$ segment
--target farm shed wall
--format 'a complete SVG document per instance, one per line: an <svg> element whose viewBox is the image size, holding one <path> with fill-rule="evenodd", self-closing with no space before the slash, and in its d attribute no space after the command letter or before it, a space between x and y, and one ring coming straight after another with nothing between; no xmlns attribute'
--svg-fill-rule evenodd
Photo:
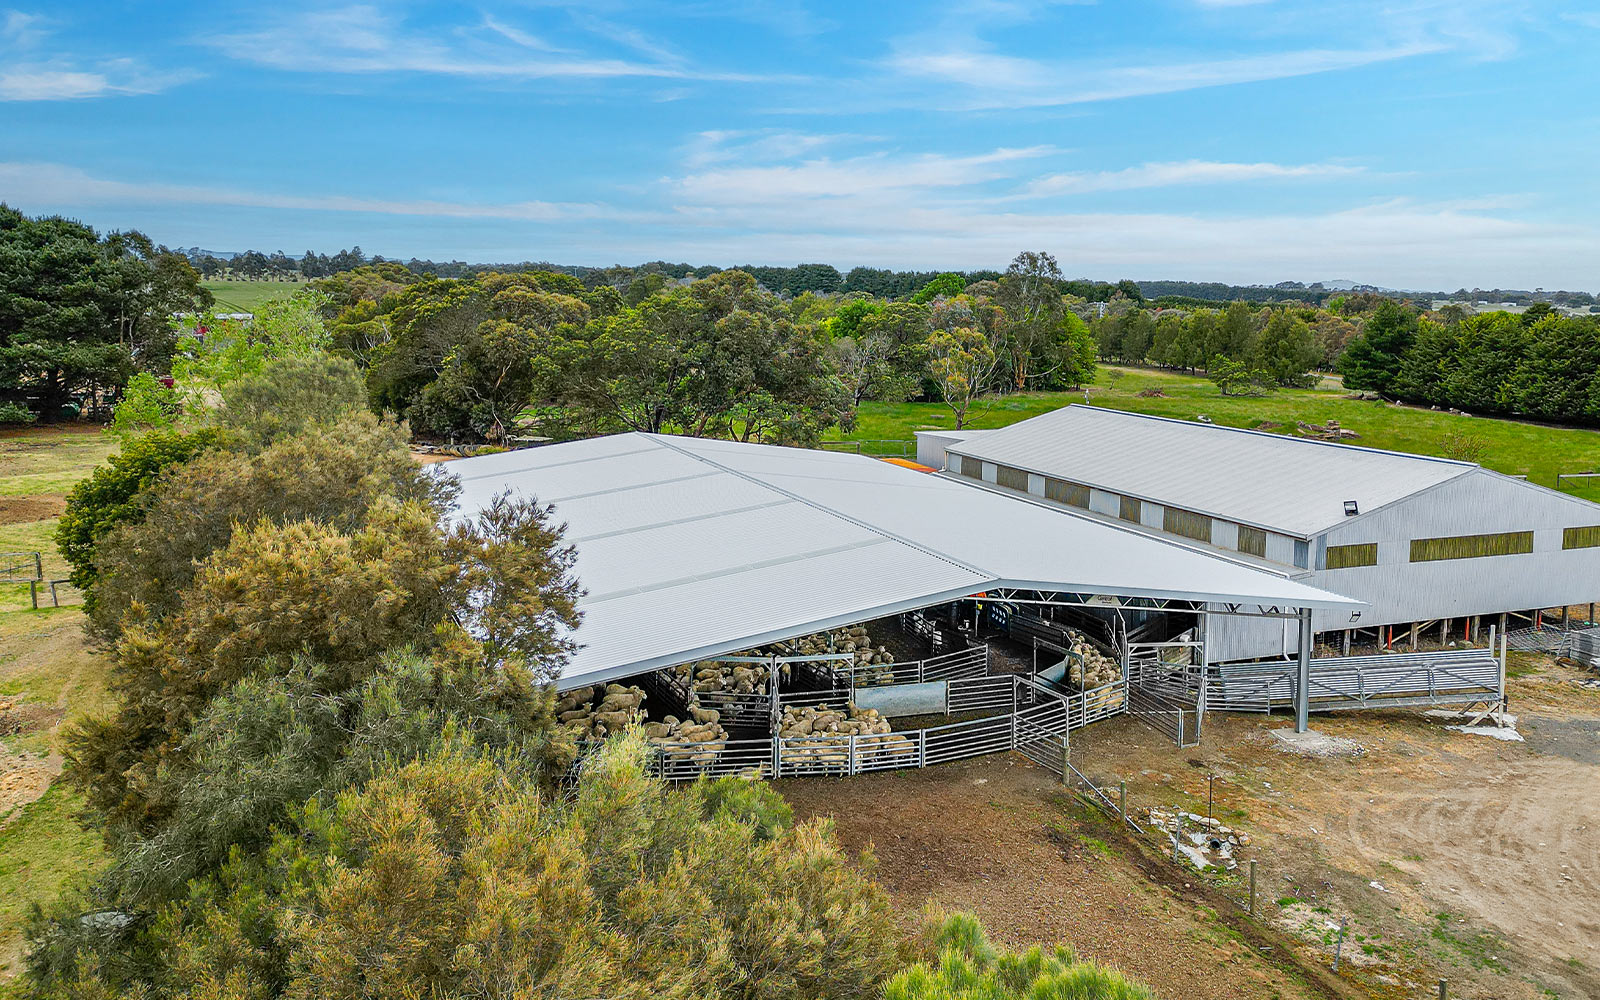
<svg viewBox="0 0 1600 1000"><path fill-rule="evenodd" d="M1369 602L1357 625L1366 627L1586 603L1600 598L1600 546L1569 547L1569 529L1600 524L1600 506L1481 469L1352 519L1313 540L1315 566L1326 567L1328 547L1376 545L1375 564L1332 569L1320 568L1294 577L1308 584ZM1280 623L1216 616L1209 621L1212 660L1251 658L1296 652L1294 629L1285 630ZM1412 544L1417 539L1441 539L1531 532L1531 552L1413 561ZM1348 613L1315 612L1312 625L1317 632L1335 632L1351 626ZM1584 540L1581 533L1572 533L1571 542Z"/></svg>

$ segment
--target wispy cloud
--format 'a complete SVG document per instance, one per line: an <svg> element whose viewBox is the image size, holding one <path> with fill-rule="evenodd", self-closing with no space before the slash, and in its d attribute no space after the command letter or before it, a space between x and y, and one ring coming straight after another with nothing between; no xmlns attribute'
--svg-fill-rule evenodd
<svg viewBox="0 0 1600 1000"><path fill-rule="evenodd" d="M1362 167L1328 163L1294 164L1229 162L1187 160L1171 162L1157 162L1111 171L1058 173L1038 178L1027 186L1025 193L1030 196L1044 196L1206 184L1341 177L1363 173Z"/></svg>
<svg viewBox="0 0 1600 1000"><path fill-rule="evenodd" d="M938 50L903 49L891 55L885 64L891 71L914 79L950 84L955 88L942 100L952 107L966 109L1061 106L1177 92L1203 88L1289 78L1350 69L1444 51L1444 44L1432 41L1415 41L1386 46L1341 49L1331 48L1304 49L1209 60L1179 60L1133 65L1071 66L1003 54L977 47L955 47Z"/></svg>
<svg viewBox="0 0 1600 1000"><path fill-rule="evenodd" d="M285 71L348 74L412 73L485 79L524 80L546 78L587 79L643 78L734 82L762 77L741 73L698 70L658 57L644 60L584 52L556 46L530 31L500 19L486 18L481 24L447 29L416 27L380 7L362 4L291 15L274 14L252 29L208 35L203 41L234 59ZM613 40L637 51L641 37L624 31Z"/></svg>
<svg viewBox="0 0 1600 1000"><path fill-rule="evenodd" d="M174 205L195 206L220 206L318 212L368 213L384 215L543 222L626 217L637 218L637 213L622 211L606 205L541 201L486 203L419 199L389 199L340 195L290 194L245 191L221 187L126 181L98 177L78 168L54 163L0 162L0 191L17 204L61 206L109 205L118 206Z"/></svg>
<svg viewBox="0 0 1600 1000"><path fill-rule="evenodd" d="M137 59L114 57L98 58L59 51L68 46L51 44L59 24L51 17L10 9L0 16L0 102L68 100L156 93L197 77L193 71L155 71Z"/></svg>
<svg viewBox="0 0 1600 1000"><path fill-rule="evenodd" d="M964 156L879 154L738 168L688 168L659 182L667 208L594 203L531 201L489 203L308 193L286 194L109 179L59 164L0 163L0 188L14 204L63 212L107 205L123 216L138 207L171 206L205 209L198 218L228 218L213 210L229 207L307 213L354 213L448 220L444 229L405 228L415 244L386 253L466 254L476 259L522 258L535 246L539 255L588 264L670 257L697 261L779 263L812 260L891 267L962 268L998 265L1024 246L1053 250L1070 273L1116 278L1168 276L1241 282L1347 276L1404 287L1443 288L1516 284L1583 287L1600 268L1600 235L1582 225L1529 222L1506 214L1526 202L1496 197L1432 202L1380 197L1326 212L1072 212L1047 204L1022 212L1000 191L1048 150L999 150ZM186 232L182 242L213 240L211 233Z"/></svg>
<svg viewBox="0 0 1600 1000"><path fill-rule="evenodd" d="M1000 148L972 155L872 153L839 159L823 157L760 165L725 164L687 173L665 182L683 210L759 205L798 206L809 201L898 203L903 196L967 188L1014 176L1016 163L1049 155L1057 151L1051 146Z"/></svg>

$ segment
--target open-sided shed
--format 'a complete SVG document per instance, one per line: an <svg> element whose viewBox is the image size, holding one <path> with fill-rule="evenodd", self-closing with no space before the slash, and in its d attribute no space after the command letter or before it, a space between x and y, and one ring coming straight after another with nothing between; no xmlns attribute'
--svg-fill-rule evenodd
<svg viewBox="0 0 1600 1000"><path fill-rule="evenodd" d="M1313 609L1352 610L1359 602L1288 579L1284 573L1258 568L1087 518L1065 517L1034 502L979 490L899 466L853 455L701 439L630 433L457 461L447 468L462 484L460 512L467 516L506 491L551 505L577 555L575 571L586 590L575 652L558 683L563 690L608 681L974 595L1018 601L1247 614L1306 620Z"/></svg>

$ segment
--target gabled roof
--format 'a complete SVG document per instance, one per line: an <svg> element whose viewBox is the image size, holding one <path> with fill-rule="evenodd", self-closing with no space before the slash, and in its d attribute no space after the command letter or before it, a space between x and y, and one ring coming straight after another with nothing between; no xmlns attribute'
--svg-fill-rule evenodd
<svg viewBox="0 0 1600 1000"><path fill-rule="evenodd" d="M563 688L612 679L1003 587L1124 596L1147 596L1285 607L1359 608L1361 603L1193 549L861 456L710 440L631 433L455 461L442 468L463 483L458 515L472 514L506 491L552 505L578 555L574 571L585 588L577 651L563 673Z"/></svg>
<svg viewBox="0 0 1600 1000"><path fill-rule="evenodd" d="M948 445L946 451L1308 539L1344 521L1344 501L1355 500L1364 513L1476 470L1475 464L1074 404L1003 428Z"/></svg>

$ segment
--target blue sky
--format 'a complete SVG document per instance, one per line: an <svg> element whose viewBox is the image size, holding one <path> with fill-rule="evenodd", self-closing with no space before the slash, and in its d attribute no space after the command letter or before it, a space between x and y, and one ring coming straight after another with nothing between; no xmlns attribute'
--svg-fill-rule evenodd
<svg viewBox="0 0 1600 1000"><path fill-rule="evenodd" d="M6 8L0 0L0 199L31 213L66 213L102 228L139 228L171 246L328 252L353 244L390 256L604 264L662 258L715 264L824 262L920 269L1001 266L1021 248L1051 250L1071 275L1236 281L1351 279L1407 288L1522 287L1600 289L1600 6L1595 0L1523 3L1248 0L794 4L774 0L483 4L42 3Z"/></svg>

